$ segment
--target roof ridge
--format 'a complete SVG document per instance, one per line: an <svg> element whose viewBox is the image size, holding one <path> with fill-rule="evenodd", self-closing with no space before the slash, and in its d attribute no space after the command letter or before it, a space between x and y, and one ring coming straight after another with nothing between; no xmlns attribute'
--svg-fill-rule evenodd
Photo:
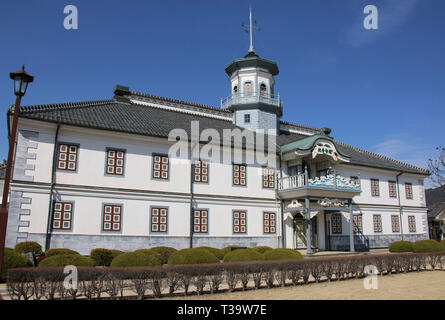
<svg viewBox="0 0 445 320"><path fill-rule="evenodd" d="M302 128L308 129L316 131L321 132L321 130L322 129L309 126L304 125L291 122L283 120L280 120L280 123L282 123L286 125L289 125Z"/></svg>
<svg viewBox="0 0 445 320"><path fill-rule="evenodd" d="M165 97L155 95L136 91L131 91L132 96L133 95L151 98L168 102L183 104L204 108L220 112L227 113L232 113L231 111L217 107L197 103L188 101ZM293 126L300 128L307 129L320 132L322 130L319 128L317 128L309 126L282 120L280 120L280 123Z"/></svg>
<svg viewBox="0 0 445 320"><path fill-rule="evenodd" d="M373 152L347 144L340 141L334 140L335 142L347 147L349 147L359 152L367 154L373 156L396 163L396 164L403 165L416 170L422 171L426 173L430 172L426 169L419 167L413 165L406 162L401 161Z"/></svg>
<svg viewBox="0 0 445 320"><path fill-rule="evenodd" d="M227 113L231 113L232 112L221 108L220 108L208 105L201 104L193 102L187 101L171 98L159 96L151 94L143 93L135 91L131 91L132 96L133 95L151 98L164 101L169 102L188 105L193 106L204 108L221 112Z"/></svg>
<svg viewBox="0 0 445 320"><path fill-rule="evenodd" d="M23 113L36 112L49 111L65 109L74 108L102 105L107 103L116 102L110 98L109 100L98 100L84 101L74 102L62 103L46 104L26 106L20 106L20 112ZM8 111L11 111L15 105L12 105Z"/></svg>

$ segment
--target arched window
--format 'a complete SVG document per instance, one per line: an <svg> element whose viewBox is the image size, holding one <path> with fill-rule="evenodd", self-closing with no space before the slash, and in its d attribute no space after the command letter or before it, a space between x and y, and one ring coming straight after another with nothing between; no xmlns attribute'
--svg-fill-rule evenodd
<svg viewBox="0 0 445 320"><path fill-rule="evenodd" d="M238 88L239 87L235 86L233 88L233 95L236 95L234 96L238 95Z"/></svg>
<svg viewBox="0 0 445 320"><path fill-rule="evenodd" d="M252 93L252 84L249 80L249 82L245 82L244 85L244 95L251 95Z"/></svg>
<svg viewBox="0 0 445 320"><path fill-rule="evenodd" d="M260 95L262 96L266 96L267 94L267 88L265 84L263 83L261 83L260 86Z"/></svg>

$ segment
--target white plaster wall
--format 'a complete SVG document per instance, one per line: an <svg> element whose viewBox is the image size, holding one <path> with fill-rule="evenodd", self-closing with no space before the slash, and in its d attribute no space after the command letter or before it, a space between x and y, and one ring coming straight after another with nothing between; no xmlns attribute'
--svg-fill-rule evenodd
<svg viewBox="0 0 445 320"><path fill-rule="evenodd" d="M390 198L388 180L395 181L398 172L394 171L385 170L354 166L342 164L337 166L337 173L342 176L347 177L360 175L362 193L359 195L353 198L354 202L360 204L375 204L399 206L398 198ZM423 176L407 174L399 175L400 203L403 206L425 207L425 197L423 185L419 182L423 181ZM371 191L371 179L379 179L379 187L380 195L377 197L372 196ZM405 188L406 181L412 183L413 187L413 199L406 199Z"/></svg>

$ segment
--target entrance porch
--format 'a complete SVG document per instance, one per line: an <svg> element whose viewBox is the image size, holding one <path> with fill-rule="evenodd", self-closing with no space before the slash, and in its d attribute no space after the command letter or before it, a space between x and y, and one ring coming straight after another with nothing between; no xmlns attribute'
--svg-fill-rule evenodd
<svg viewBox="0 0 445 320"><path fill-rule="evenodd" d="M323 198L324 199L313 199L305 198L304 205L296 199L286 202L283 209L284 219L284 226L285 247L298 250L305 249L309 255L315 252L324 251L350 251L350 252L366 250L369 248L369 244L364 236L354 232L354 225L352 209L352 201L349 199L344 200Z"/></svg>

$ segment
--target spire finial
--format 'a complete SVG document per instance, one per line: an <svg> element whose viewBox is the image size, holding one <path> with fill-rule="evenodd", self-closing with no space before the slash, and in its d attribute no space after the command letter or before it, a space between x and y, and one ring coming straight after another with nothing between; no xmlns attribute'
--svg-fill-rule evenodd
<svg viewBox="0 0 445 320"><path fill-rule="evenodd" d="M249 11L249 24L248 28L243 22L242 25L242 26L245 30L245 32L248 32L250 36L250 40L249 53L253 53L254 52L253 41L253 31L255 27L257 31L260 31L260 27L258 25L256 20L252 20L252 10L250 6Z"/></svg>

